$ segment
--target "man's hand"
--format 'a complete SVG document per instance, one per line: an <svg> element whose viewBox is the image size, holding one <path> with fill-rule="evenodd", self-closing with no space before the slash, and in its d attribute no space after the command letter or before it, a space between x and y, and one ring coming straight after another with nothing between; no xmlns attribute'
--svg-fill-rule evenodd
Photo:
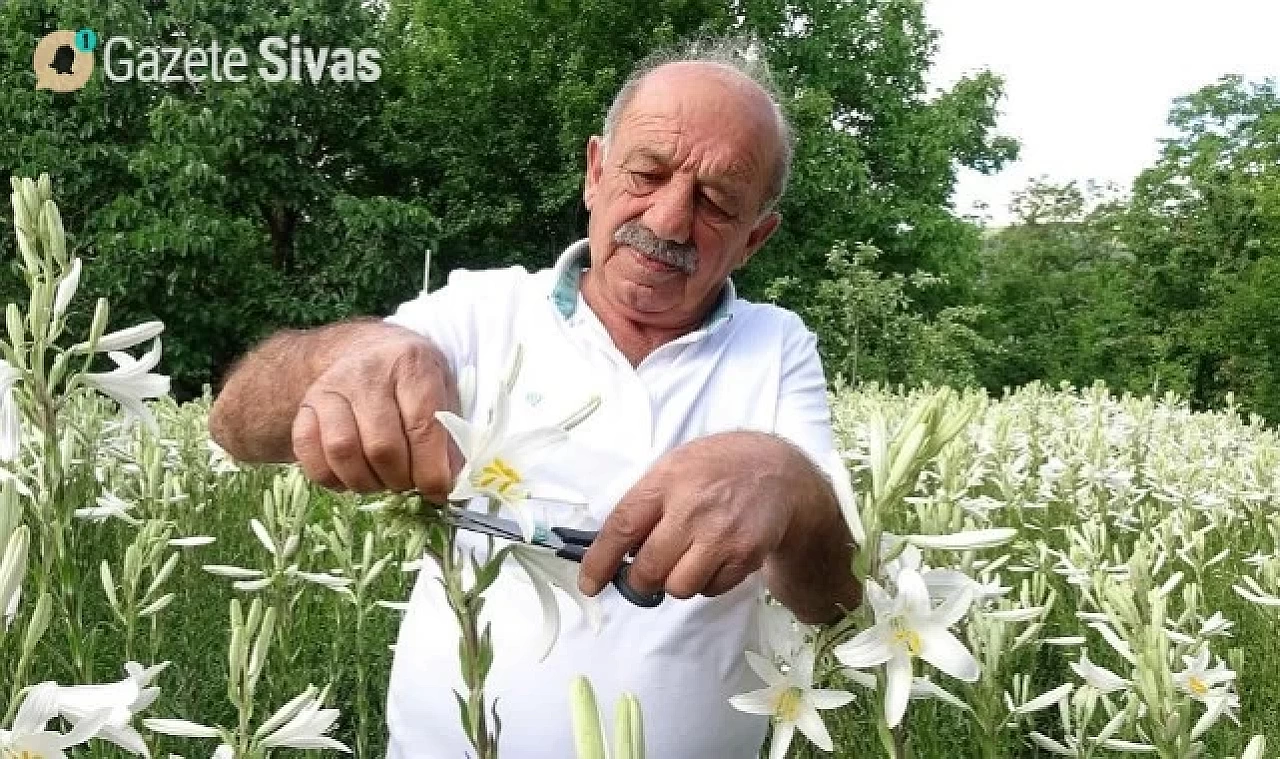
<svg viewBox="0 0 1280 759"><path fill-rule="evenodd" d="M429 341L407 332L381 335L333 361L307 388L292 424L292 445L294 455L310 479L328 487L362 492L418 490L427 499L444 502L462 458L442 425L434 418L437 410L459 411L457 384L446 361Z"/></svg>
<svg viewBox="0 0 1280 759"><path fill-rule="evenodd" d="M793 494L795 456L804 456L777 437L756 433L724 433L692 441L664 454L623 498L602 525L599 536L581 564L581 589L592 596L608 582L628 551L640 547L627 578L633 587L642 593L662 589L679 599L701 594L711 596L728 592L761 566L784 541L798 505Z"/></svg>

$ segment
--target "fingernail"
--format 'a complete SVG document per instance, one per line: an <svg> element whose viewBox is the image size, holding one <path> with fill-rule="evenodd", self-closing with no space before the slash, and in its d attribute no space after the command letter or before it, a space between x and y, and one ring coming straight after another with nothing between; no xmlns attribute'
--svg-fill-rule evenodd
<svg viewBox="0 0 1280 759"><path fill-rule="evenodd" d="M581 593L589 597L594 597L600 591L600 587L595 582L588 578L580 576L578 585Z"/></svg>

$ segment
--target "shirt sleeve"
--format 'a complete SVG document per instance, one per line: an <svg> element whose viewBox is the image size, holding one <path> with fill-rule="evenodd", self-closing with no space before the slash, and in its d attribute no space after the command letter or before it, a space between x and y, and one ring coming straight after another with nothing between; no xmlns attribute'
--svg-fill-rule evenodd
<svg viewBox="0 0 1280 759"><path fill-rule="evenodd" d="M462 366L474 366L478 360L478 348L486 323L500 320L514 305L515 288L529 273L522 267L517 266L505 269L474 271L463 269L451 271L445 286L433 292L423 292L416 298L402 304L385 321L414 331L429 339L445 354L456 377Z"/></svg>
<svg viewBox="0 0 1280 759"><path fill-rule="evenodd" d="M798 445L818 466L824 466L834 449L834 439L825 376L817 349L815 334L807 328L797 315L788 312L788 325L783 341L783 350L775 433Z"/></svg>

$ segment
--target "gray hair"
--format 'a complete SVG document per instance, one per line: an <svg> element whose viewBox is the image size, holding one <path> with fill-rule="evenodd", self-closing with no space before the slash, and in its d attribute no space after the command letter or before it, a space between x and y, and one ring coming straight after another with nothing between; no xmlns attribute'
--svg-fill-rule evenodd
<svg viewBox="0 0 1280 759"><path fill-rule="evenodd" d="M779 103L778 91L771 71L762 54L762 46L754 36L731 36L727 37L698 37L677 48L660 50L650 54L639 62L624 82L607 112L603 129L603 146L606 152L620 117L634 97L644 79L656 69L667 64L692 62L717 64L728 68L756 84L767 96L772 104L781 145L781 153L775 166L760 212L762 216L773 209L784 193L790 174L794 150L794 129Z"/></svg>

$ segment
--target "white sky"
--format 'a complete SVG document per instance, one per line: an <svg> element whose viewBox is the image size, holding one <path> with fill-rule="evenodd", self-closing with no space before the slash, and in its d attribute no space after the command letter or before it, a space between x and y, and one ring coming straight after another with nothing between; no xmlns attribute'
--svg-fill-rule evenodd
<svg viewBox="0 0 1280 759"><path fill-rule="evenodd" d="M965 74L986 67L1005 77L1005 97L1000 103L999 131L1022 142L1021 158L991 178L963 170L953 201L959 214L979 214L973 202L985 201L992 224L1008 223L1008 199L1032 178L1046 174L1054 182L1092 179L1116 181L1126 192L1139 171L1153 163L1159 152L1158 138L1172 134L1165 122L1173 100L1233 72L1253 80L1280 76L1280 0L927 0L928 23L942 33L929 84L944 87Z"/></svg>

